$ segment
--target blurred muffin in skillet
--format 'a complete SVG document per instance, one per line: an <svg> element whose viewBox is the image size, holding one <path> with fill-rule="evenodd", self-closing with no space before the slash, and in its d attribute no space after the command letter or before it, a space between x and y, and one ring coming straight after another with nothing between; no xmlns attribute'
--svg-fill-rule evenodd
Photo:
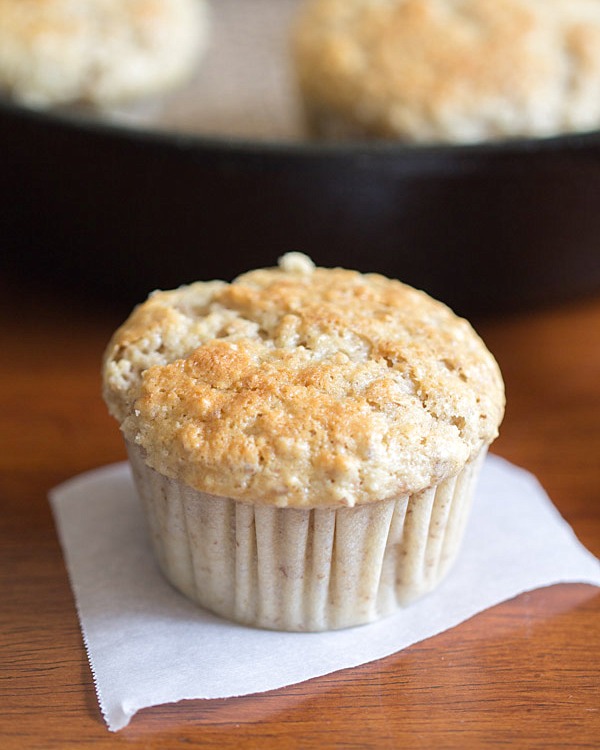
<svg viewBox="0 0 600 750"><path fill-rule="evenodd" d="M103 107L164 91L183 82L192 72L207 43L207 10L204 0L0 0L0 88L17 100L31 106L40 107L77 102Z"/></svg>
<svg viewBox="0 0 600 750"><path fill-rule="evenodd" d="M293 252L283 257L278 267L251 271L231 282L203 282L151 295L115 333L105 352L103 368L104 396L125 437L137 487L145 506L158 561L167 578L189 598L221 615L250 625L285 630L327 630L375 621L432 590L446 575L458 553L478 473L489 444L496 438L504 407L504 390L497 363L468 323L425 294L384 276L341 269L316 268L307 257Z"/></svg>
<svg viewBox="0 0 600 750"><path fill-rule="evenodd" d="M309 0L299 19L294 36L295 59L309 126L316 135L335 137L371 136L417 142L445 142L468 143L515 136L546 136L566 132L592 130L600 125L600 1L590 0Z"/></svg>

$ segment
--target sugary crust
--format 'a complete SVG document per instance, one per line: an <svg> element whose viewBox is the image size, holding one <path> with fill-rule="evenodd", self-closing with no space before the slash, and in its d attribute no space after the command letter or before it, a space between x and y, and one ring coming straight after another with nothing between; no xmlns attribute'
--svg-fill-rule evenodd
<svg viewBox="0 0 600 750"><path fill-rule="evenodd" d="M474 142L508 136L541 136L570 131L590 130L600 126L600 99L596 94L600 86L600 3L593 0L403 0L312 0L301 16L295 34L295 53L300 85L313 126L326 135L367 134L416 141Z"/></svg>
<svg viewBox="0 0 600 750"><path fill-rule="evenodd" d="M204 0L45 0L0 0L0 88L26 104L39 107L74 102L82 102L103 106L161 91L178 83L190 74L207 42L207 14Z"/></svg>
<svg viewBox="0 0 600 750"><path fill-rule="evenodd" d="M154 293L112 337L104 358L104 395L112 414L119 420L126 439L142 447L147 464L161 473L210 494L285 507L315 507L348 506L415 493L453 475L496 436L504 405L503 385L496 362L467 322L423 293L382 276L337 269L314 268L306 257L291 253L280 260L280 267L249 272L232 283L200 282L173 291Z"/></svg>

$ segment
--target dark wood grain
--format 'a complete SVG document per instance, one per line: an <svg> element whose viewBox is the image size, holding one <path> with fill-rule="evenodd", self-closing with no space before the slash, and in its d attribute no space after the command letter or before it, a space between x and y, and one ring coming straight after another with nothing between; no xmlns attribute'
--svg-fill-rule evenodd
<svg viewBox="0 0 600 750"><path fill-rule="evenodd" d="M383 660L263 695L207 702L193 701L143 710L123 732L109 734L100 716L67 577L47 501L47 489L78 472L125 458L120 436L100 399L99 362L103 346L123 315L115 311L88 307L52 292L29 294L6 283L0 286L0 434L3 440L0 455L0 664L0 744L1 748L170 747L272 748L525 747L553 748L600 747L600 594L592 586L562 585L526 594L487 611L454 629ZM507 384L508 410L495 452L535 473L585 545L600 556L600 303L598 299L479 324L478 328L501 364Z"/></svg>

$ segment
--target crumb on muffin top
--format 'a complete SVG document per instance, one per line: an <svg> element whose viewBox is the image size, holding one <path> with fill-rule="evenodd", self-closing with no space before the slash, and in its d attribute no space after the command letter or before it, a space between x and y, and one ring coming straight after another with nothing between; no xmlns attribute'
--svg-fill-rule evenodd
<svg viewBox="0 0 600 750"><path fill-rule="evenodd" d="M422 292L380 275L317 267L301 253L289 253L279 260L279 266L245 273L230 284L221 281L199 282L175 290L153 293L114 334L105 353L103 367L104 397L127 440L141 447L147 464L161 473L210 494L289 507L351 506L419 491L455 474L496 437L504 406L503 382L496 362L468 323Z"/></svg>

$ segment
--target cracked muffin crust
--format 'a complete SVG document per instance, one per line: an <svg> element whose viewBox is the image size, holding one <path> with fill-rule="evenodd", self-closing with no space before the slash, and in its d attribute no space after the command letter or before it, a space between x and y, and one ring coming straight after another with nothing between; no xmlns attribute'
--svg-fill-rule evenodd
<svg viewBox="0 0 600 750"><path fill-rule="evenodd" d="M296 68L309 122L315 133L332 137L369 135L418 142L446 142L467 143L517 136L547 136L565 132L592 130L600 127L600 100L596 94L600 83L600 4L595 0L398 0L311 0L302 12L294 36Z"/></svg>
<svg viewBox="0 0 600 750"><path fill-rule="evenodd" d="M160 474L202 492L248 502L298 508L350 507L420 492L456 475L496 437L504 406L503 384L496 362L468 323L423 293L379 275L315 267L306 256L291 252L282 258L278 267L248 272L229 284L217 281L196 283L173 291L153 293L116 332L106 350L103 367L105 399L129 443L138 447L146 464Z"/></svg>

